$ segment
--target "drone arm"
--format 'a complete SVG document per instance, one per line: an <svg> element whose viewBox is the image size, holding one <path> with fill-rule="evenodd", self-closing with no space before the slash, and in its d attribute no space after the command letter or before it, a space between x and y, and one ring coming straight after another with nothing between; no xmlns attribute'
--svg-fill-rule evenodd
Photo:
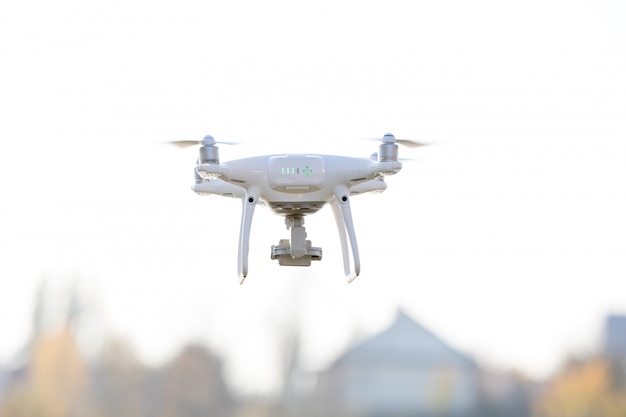
<svg viewBox="0 0 626 417"><path fill-rule="evenodd" d="M360 259L354 226L350 206L349 189L344 186L338 186L335 190L335 197L341 213L341 217L343 218L343 226L347 232L352 250L354 265L354 272L350 275L347 274L347 281L350 282L356 278L360 273ZM344 270L348 269L344 264ZM338 219L336 223L340 223ZM340 230L340 238L342 233ZM344 262L346 258L344 254Z"/></svg>
<svg viewBox="0 0 626 417"><path fill-rule="evenodd" d="M254 186L253 188L248 189L243 200L243 204L240 235L238 258L238 269L239 283L242 285L248 273L248 265L249 243L252 218L257 201L259 192Z"/></svg>
<svg viewBox="0 0 626 417"><path fill-rule="evenodd" d="M196 171L198 175L202 178L211 180L217 178L223 179L227 181L231 175L231 170L226 164L212 163L201 163L196 166Z"/></svg>
<svg viewBox="0 0 626 417"><path fill-rule="evenodd" d="M195 183L192 187L193 191L200 195L208 195L213 194L221 196L229 196L244 199L245 195L245 191L242 187L236 186L219 179L213 180L204 180Z"/></svg>
<svg viewBox="0 0 626 417"><path fill-rule="evenodd" d="M387 189L387 185L382 176L377 177L377 178L360 183L351 187L350 188L350 195L356 195L365 193L369 192L380 193Z"/></svg>

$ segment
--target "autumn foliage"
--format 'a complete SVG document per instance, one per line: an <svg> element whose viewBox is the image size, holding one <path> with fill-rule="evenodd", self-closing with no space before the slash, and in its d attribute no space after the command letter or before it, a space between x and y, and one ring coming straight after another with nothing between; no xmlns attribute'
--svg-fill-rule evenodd
<svg viewBox="0 0 626 417"><path fill-rule="evenodd" d="M191 417L211 415L216 417L232 415L233 402L221 378L221 362L202 346L187 347L169 363L162 367L154 368L143 365L137 358L128 344L120 340L114 340L107 344L99 358L90 363L85 361L70 330L66 328L59 333L39 337L31 347L27 365L23 372L16 375L11 387L0 401L0 417Z"/></svg>
<svg viewBox="0 0 626 417"><path fill-rule="evenodd" d="M534 405L533 417L621 417L626 416L626 390L623 365L619 360L613 360L603 357L599 357L584 361L572 361L545 386Z"/></svg>

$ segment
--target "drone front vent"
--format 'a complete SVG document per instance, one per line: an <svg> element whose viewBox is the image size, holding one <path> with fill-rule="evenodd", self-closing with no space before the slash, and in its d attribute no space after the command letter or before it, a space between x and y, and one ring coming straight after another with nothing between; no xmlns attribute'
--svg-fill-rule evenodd
<svg viewBox="0 0 626 417"><path fill-rule="evenodd" d="M290 193L305 193L310 191L310 187L308 186L285 186L285 192Z"/></svg>

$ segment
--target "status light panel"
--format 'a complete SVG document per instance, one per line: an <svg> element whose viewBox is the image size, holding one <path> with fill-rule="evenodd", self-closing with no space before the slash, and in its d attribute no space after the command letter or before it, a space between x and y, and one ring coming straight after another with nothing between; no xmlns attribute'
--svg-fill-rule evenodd
<svg viewBox="0 0 626 417"><path fill-rule="evenodd" d="M324 166L324 161L322 157L314 155L286 155L271 157L268 162L268 170L270 186L277 191L292 192L302 192L318 190L324 186L325 179Z"/></svg>
<svg viewBox="0 0 626 417"><path fill-rule="evenodd" d="M305 176L312 176L313 174L313 167L309 165L306 165L302 167L281 167L280 170L280 174L289 176L290 175L297 175L301 174Z"/></svg>

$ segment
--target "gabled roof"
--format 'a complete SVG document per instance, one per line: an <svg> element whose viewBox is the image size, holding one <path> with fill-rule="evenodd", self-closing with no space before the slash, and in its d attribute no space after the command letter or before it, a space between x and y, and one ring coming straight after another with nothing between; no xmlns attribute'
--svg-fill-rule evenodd
<svg viewBox="0 0 626 417"><path fill-rule="evenodd" d="M414 320L403 311L399 309L395 321L385 330L369 339L362 342L349 350L337 360L334 366L342 367L347 366L399 366L430 367L443 364L469 368L476 368L475 362L469 357L457 351Z"/></svg>

